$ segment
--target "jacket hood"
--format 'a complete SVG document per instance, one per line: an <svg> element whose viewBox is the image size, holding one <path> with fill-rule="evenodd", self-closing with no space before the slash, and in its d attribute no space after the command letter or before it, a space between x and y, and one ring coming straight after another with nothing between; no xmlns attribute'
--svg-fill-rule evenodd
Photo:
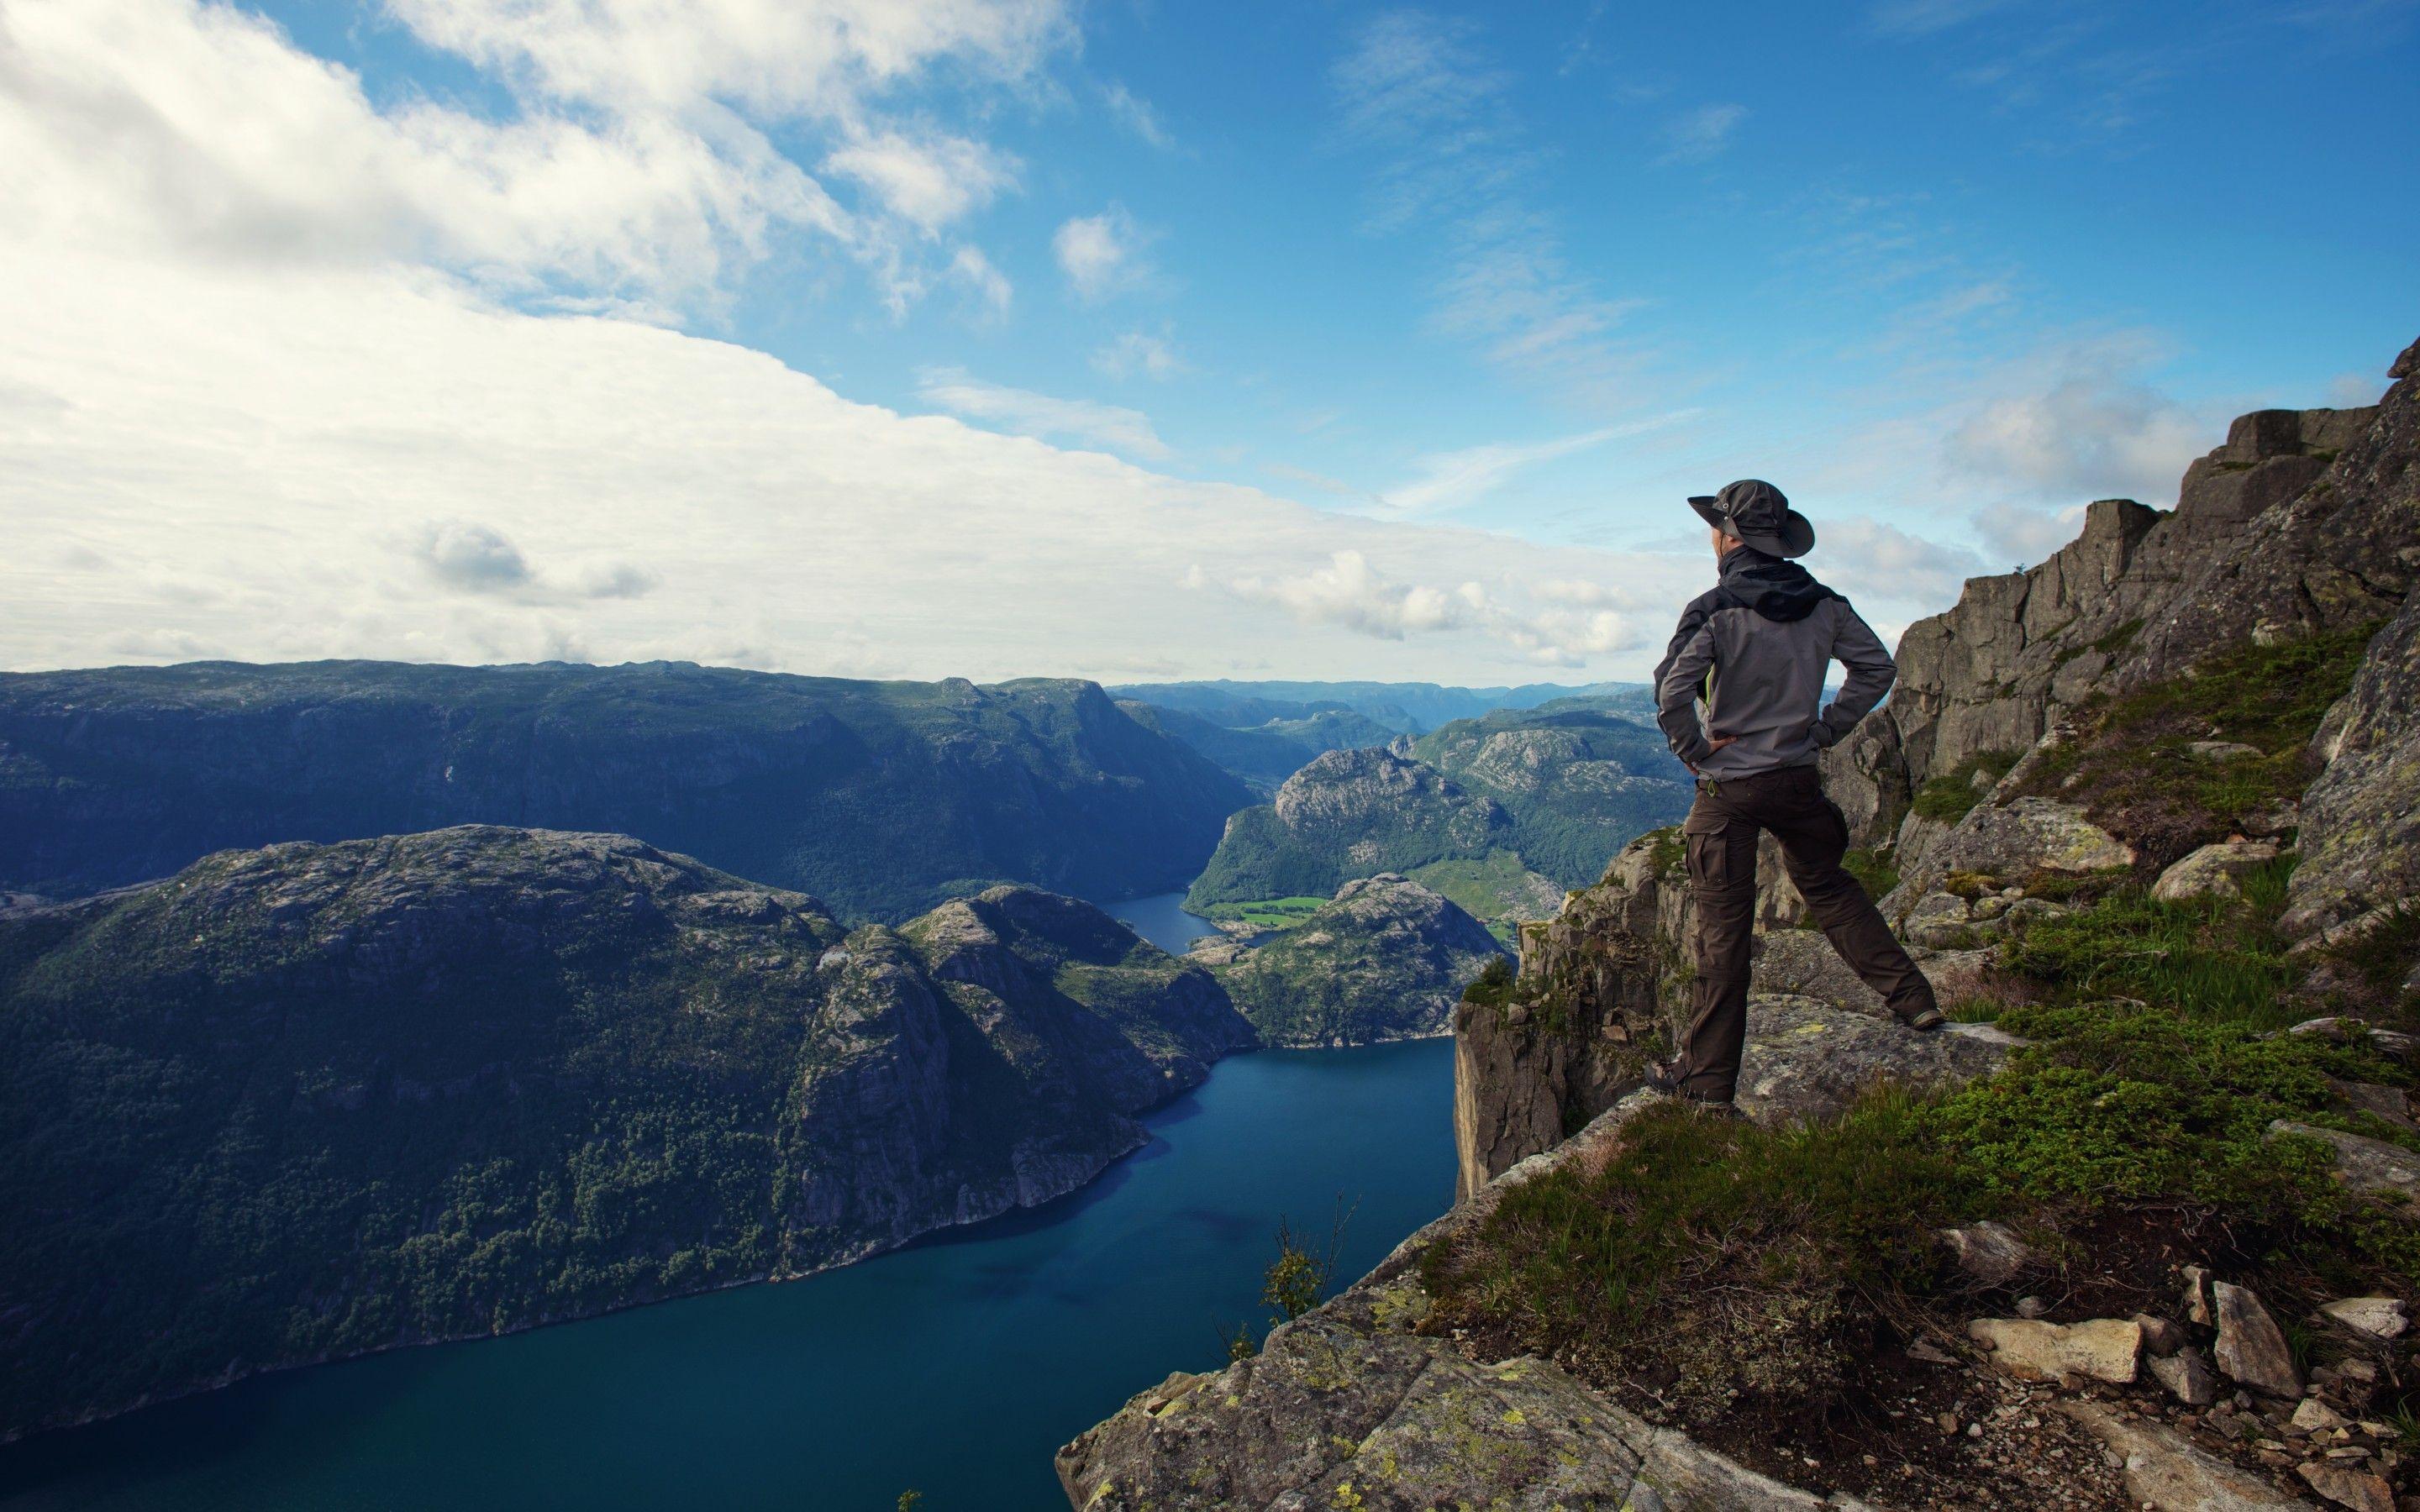
<svg viewBox="0 0 2420 1512"><path fill-rule="evenodd" d="M1788 623L1805 619L1823 602L1837 595L1798 564L1742 545L1723 556L1720 571L1721 588L1766 620Z"/></svg>

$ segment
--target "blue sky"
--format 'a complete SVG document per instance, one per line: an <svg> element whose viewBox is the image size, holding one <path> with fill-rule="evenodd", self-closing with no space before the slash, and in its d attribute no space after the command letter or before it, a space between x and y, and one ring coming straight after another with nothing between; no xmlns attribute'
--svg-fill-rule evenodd
<svg viewBox="0 0 2420 1512"><path fill-rule="evenodd" d="M21 333L0 342L0 504L46 552L8 586L53 609L0 648L8 665L339 653L467 659L675 656L862 674L1621 676L1640 670L1703 563L1680 498L1747 473L1774 478L1828 531L1813 562L1888 632L1949 602L1962 575L2040 559L2094 496L2170 502L2180 468L2247 408L2374 401L2386 362L2419 332L2415 4L2094 6L2001 0L1888 0L1863 7L1060 5L1050 0L806 0L704 8L542 0L216 6L183 0L23 0L0 25L0 184L38 210L12 235Z"/></svg>

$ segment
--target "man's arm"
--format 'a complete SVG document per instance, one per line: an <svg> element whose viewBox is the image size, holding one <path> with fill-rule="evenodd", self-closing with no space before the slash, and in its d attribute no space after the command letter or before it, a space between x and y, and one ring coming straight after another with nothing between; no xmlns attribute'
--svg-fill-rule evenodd
<svg viewBox="0 0 2420 1512"><path fill-rule="evenodd" d="M1683 618L1672 643L1655 672L1658 721L1674 754L1693 771L1718 748L1707 740L1694 707L1705 676L1714 662L1714 642L1708 616L1693 605Z"/></svg>
<svg viewBox="0 0 2420 1512"><path fill-rule="evenodd" d="M1851 732L1882 700L1896 680L1895 661L1873 632L1844 598L1838 602L1833 655L1847 670L1842 689L1816 722L1811 733L1818 747L1828 748Z"/></svg>

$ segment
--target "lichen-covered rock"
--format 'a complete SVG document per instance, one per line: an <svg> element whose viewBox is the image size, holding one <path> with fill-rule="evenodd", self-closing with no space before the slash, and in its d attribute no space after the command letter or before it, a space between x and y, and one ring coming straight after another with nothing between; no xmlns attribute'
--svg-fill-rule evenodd
<svg viewBox="0 0 2420 1512"><path fill-rule="evenodd" d="M1736 1103L1741 1112L1758 1123L1776 1124L1838 1115L1866 1090L1885 1082L1917 1090L1954 1085L1997 1072L2016 1041L1988 1026L1956 1025L1927 1033L1805 997L1764 995L1752 997Z"/></svg>
<svg viewBox="0 0 2420 1512"><path fill-rule="evenodd" d="M2069 1385L2081 1377L2124 1385L2134 1381L2142 1345L2141 1327L2131 1320L2102 1319L2066 1325L2027 1319L1977 1319L1968 1324L1969 1336L1992 1350L1991 1363L2006 1374L2024 1381L2055 1381Z"/></svg>
<svg viewBox="0 0 2420 1512"><path fill-rule="evenodd" d="M2359 1334L2381 1339L2390 1339L2399 1336L2407 1327L2405 1304L2398 1298L2377 1296L2334 1300L2321 1305L2320 1312L2333 1320Z"/></svg>
<svg viewBox="0 0 2420 1512"><path fill-rule="evenodd" d="M2018 882L2039 871L2081 875L2130 866L2136 860L2134 849L2089 819L2079 805L2060 799L2029 795L1978 803L1946 835L1926 848L1920 865L1904 874L1901 886L1885 903L1886 914L1911 905L1935 892L1943 881L1961 872Z"/></svg>
<svg viewBox="0 0 2420 1512"><path fill-rule="evenodd" d="M2336 1180L2350 1192L2397 1203L2420 1211L2420 1155L2400 1146L2339 1131L2282 1119L2272 1124L2271 1136L2294 1135L2320 1140L2332 1148Z"/></svg>
<svg viewBox="0 0 2420 1512"><path fill-rule="evenodd" d="M1882 998L1859 978L1821 933L1804 929L1772 931L1760 936L1752 971L1754 991L1808 996L1844 1009L1878 1016L1889 1015ZM1989 950L1934 950L1918 946L1912 950L1917 965L1945 1002L1972 992L1992 957Z"/></svg>
<svg viewBox="0 0 2420 1512"><path fill-rule="evenodd" d="M2211 1286L2212 1309L2217 1334L2212 1354L2219 1370L2241 1384L2280 1397L2297 1396L2303 1389L2302 1376L2284 1335L2257 1295L2250 1288L2218 1281Z"/></svg>
<svg viewBox="0 0 2420 1512"><path fill-rule="evenodd" d="M2332 710L2313 746L2326 764L2304 796L2297 844L2300 858L2289 883L2288 909L2280 925L2290 934L2306 935L2386 912L2420 898L2420 807L2411 800L2420 790L2420 599L2412 599L2371 642L2351 687Z"/></svg>
<svg viewBox="0 0 2420 1512"><path fill-rule="evenodd" d="M2190 1407L2205 1407L2216 1401L2224 1389L2220 1379L2198 1349L2186 1345L2166 1355L2155 1355L2148 1359L2147 1367L2157 1381L2180 1402Z"/></svg>
<svg viewBox="0 0 2420 1512"><path fill-rule="evenodd" d="M1461 992L1490 961L1508 954L1484 926L1448 899L1399 874L1385 873L1346 883L1329 902L1299 924L1211 969L1266 1043L1281 1045L1346 1045L1434 1035L1447 1030Z"/></svg>
<svg viewBox="0 0 2420 1512"><path fill-rule="evenodd" d="M2122 1460L2125 1487L2136 1504L2159 1512L2309 1512L2309 1504L2278 1491L2263 1480L2196 1447L2184 1435L2152 1419L2120 1416L2097 1401L2065 1400L2057 1409L2081 1425Z"/></svg>
<svg viewBox="0 0 2420 1512"><path fill-rule="evenodd" d="M2165 869L2153 885L2152 897L2164 902L2180 902L2198 897L2229 898L2241 896L2241 877L2274 860L2280 852L2275 842L2262 840L2236 839L2202 845Z"/></svg>

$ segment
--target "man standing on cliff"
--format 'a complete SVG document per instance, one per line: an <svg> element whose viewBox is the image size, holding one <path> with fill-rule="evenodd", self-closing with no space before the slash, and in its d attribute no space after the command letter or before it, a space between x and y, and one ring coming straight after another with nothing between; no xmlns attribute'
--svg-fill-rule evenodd
<svg viewBox="0 0 2420 1512"><path fill-rule="evenodd" d="M1841 866L1848 841L1846 821L1822 790L1817 761L1881 702L1896 676L1892 656L1846 600L1792 561L1813 548L1813 526L1769 483L1746 479L1688 502L1710 524L1720 582L1688 605L1655 675L1660 723L1674 752L1697 776L1697 798L1682 830L1696 907L1693 1015L1674 1062L1649 1071L1650 1085L1709 1107L1730 1110L1745 1041L1758 846L1763 830L1776 836L1788 873L1835 949L1910 1027L1930 1030L1945 1023L1931 985L1893 935L1862 886ZM1845 686L1826 708L1821 697L1829 663L1835 659L1846 667Z"/></svg>

